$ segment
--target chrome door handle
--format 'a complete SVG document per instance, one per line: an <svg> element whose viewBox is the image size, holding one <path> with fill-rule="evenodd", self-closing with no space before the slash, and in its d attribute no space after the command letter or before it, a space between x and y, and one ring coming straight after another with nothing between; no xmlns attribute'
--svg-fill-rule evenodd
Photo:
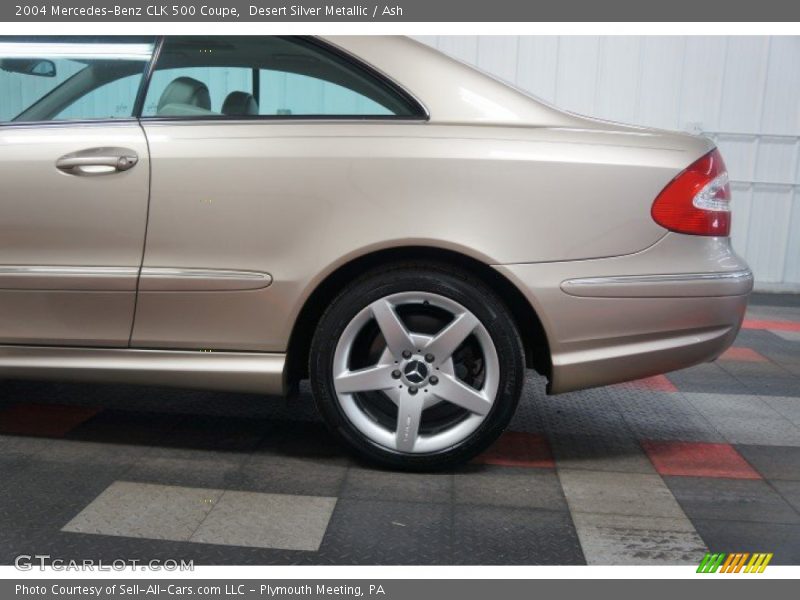
<svg viewBox="0 0 800 600"><path fill-rule="evenodd" d="M92 148L62 156L56 162L56 167L64 172L75 175L100 175L130 170L138 163L138 156L133 150L121 148Z"/></svg>

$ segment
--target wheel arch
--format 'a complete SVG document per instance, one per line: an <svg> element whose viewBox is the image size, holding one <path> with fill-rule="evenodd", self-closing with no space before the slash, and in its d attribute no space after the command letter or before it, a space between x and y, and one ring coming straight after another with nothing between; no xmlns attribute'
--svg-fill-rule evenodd
<svg viewBox="0 0 800 600"><path fill-rule="evenodd" d="M287 355L286 379L290 390L296 389L297 383L308 375L308 362L311 340L317 325L325 309L346 285L369 269L392 262L418 261L444 264L461 268L482 281L496 291L511 313L524 345L526 365L549 378L552 370L550 347L546 332L536 311L516 285L497 270L475 258L453 250L426 246L404 246L376 250L352 258L329 273L307 297L295 320L289 340Z"/></svg>

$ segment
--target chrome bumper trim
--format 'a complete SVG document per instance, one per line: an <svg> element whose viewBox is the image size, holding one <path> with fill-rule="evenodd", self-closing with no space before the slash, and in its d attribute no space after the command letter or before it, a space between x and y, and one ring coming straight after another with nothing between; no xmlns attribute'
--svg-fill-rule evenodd
<svg viewBox="0 0 800 600"><path fill-rule="evenodd" d="M748 294L753 288L753 275L749 269L734 271L710 273L667 274L632 275L568 279L560 284L561 290L573 296L588 297L679 297L730 296Z"/></svg>

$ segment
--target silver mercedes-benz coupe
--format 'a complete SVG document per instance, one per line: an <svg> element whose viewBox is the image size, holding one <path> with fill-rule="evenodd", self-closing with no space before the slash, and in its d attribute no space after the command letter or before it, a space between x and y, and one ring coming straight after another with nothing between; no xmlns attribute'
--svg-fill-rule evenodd
<svg viewBox="0 0 800 600"><path fill-rule="evenodd" d="M724 162L706 138L598 121L565 113L410 39L389 37L208 37L0 38L0 377L139 383L287 395L308 377L321 414L336 434L363 457L397 468L430 469L465 460L487 447L508 424L521 394L526 367L545 375L552 394L649 376L715 359L736 337L752 285L752 273L730 246L730 194Z"/></svg>

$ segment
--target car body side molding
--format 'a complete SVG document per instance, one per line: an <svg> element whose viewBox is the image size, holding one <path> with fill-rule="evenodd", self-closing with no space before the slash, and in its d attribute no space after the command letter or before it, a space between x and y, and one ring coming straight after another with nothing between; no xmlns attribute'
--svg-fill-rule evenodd
<svg viewBox="0 0 800 600"><path fill-rule="evenodd" d="M273 282L271 275L263 272L221 269L147 267L141 269L141 275L138 267L98 266L0 265L0 289L59 290L136 291L136 279L140 276L139 291L227 291L263 289Z"/></svg>
<svg viewBox="0 0 800 600"><path fill-rule="evenodd" d="M135 291L139 267L98 266L23 265L2 265L0 269L0 289L24 290L78 290L119 291Z"/></svg>
<svg viewBox="0 0 800 600"><path fill-rule="evenodd" d="M217 291L250 290L261 289L269 286L273 280L271 275L263 272L219 269L144 267L141 272L139 286L139 291Z"/></svg>

